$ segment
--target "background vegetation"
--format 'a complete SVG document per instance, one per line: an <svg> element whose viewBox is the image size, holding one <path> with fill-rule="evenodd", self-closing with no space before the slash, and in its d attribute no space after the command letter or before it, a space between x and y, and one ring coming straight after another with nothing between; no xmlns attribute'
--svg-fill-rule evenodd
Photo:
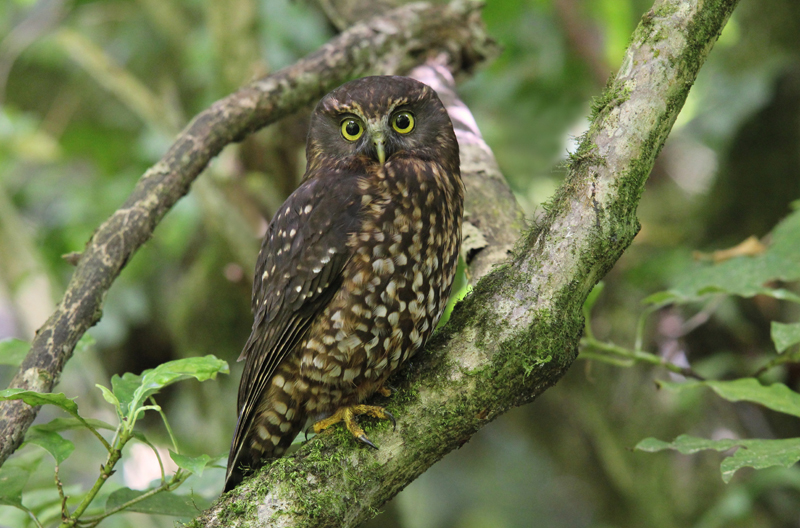
<svg viewBox="0 0 800 528"><path fill-rule="evenodd" d="M0 4L0 337L28 339L51 312L73 270L61 255L81 250L94 228L121 204L143 171L157 160L187 119L253 77L286 66L328 40L335 32L315 3L297 0L101 0L11 1ZM369 525L410 528L672 526L796 526L800 511L800 472L796 469L740 470L727 485L719 478L719 454L650 454L631 450L645 436L670 440L682 432L705 438L800 436L797 420L747 403L732 404L703 391L659 392L652 381L673 379L666 370L639 364L627 369L584 359L536 403L506 414L407 488ZM235 360L250 330L250 276L266 221L302 175L307 111L227 148L156 231L156 235L129 264L108 295L102 321L90 332L96 343L80 349L67 365L58 390L78 399L82 415L114 422L114 410L93 386L123 372L137 373L169 360L212 354L231 363L231 374L201 384L190 381L169 387L158 397L185 454L226 454L234 424L235 394L241 367ZM609 276L592 313L594 337L631 347L646 296L678 285L696 265L691 251L727 248L752 235L764 238L800 197L800 5L794 0L742 0L699 78L653 172L639 210L643 231ZM591 99L617 67L634 26L651 5L650 0L512 0L490 2L483 18L505 50L497 61L461 84L460 91L528 215L535 216L560 181L563 161L586 125ZM714 296L697 303L664 306L647 319L641 347L710 378L749 376L775 357L770 321L797 322L797 305L761 295L746 299ZM71 490L92 486L100 462L88 431L67 434L79 447L59 471ZM17 456L42 459L26 490L26 505L57 516L51 459L35 447L24 447ZM144 488L160 473L150 448L134 445L108 485ZM186 483L197 495L212 498L220 491L224 471L211 468ZM131 513L106 521L106 526L171 526L174 518ZM140 422L164 453L173 445L156 412ZM799 371L790 362L768 370L761 379L778 380L797 390ZM20 526L29 521L16 510L0 506L0 525ZM0 386L4 387L14 371L0 366ZM57 410L45 408L38 422L60 416Z"/></svg>

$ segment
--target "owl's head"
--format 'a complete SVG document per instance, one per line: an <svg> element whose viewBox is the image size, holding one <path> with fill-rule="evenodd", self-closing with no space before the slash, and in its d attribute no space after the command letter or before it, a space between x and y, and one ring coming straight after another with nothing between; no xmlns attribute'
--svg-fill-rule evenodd
<svg viewBox="0 0 800 528"><path fill-rule="evenodd" d="M383 164L394 157L408 156L423 160L435 160L445 165L458 164L458 145L449 116L434 90L422 83L408 77L392 76L372 76L351 81L332 91L321 100L312 115L307 148L308 168L332 164L341 168L355 165Z"/></svg>

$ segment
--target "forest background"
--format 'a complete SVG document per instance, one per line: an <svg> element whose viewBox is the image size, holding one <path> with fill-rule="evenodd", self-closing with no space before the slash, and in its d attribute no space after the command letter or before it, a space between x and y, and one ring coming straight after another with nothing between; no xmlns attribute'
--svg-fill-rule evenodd
<svg viewBox="0 0 800 528"><path fill-rule="evenodd" d="M316 3L278 0L41 1L12 0L0 6L0 337L29 341L60 299L73 268L61 255L81 250L95 228L123 202L142 173L160 158L186 120L251 79L290 64L328 41L337 32ZM502 416L404 490L369 526L416 528L664 526L797 526L800 515L800 473L795 467L740 471L726 484L719 475L720 454L651 454L632 450L646 436L670 440L682 433L708 438L785 438L800 436L797 420L749 403L728 403L708 391L671 392L657 389L654 380L676 380L667 370L635 362L621 366L584 358L537 401ZM114 374L137 373L169 360L212 354L229 362L232 374L201 384L190 382L172 386L158 397L184 453L225 455L234 423L235 396L241 365L235 361L250 330L250 276L266 221L302 176L307 110L227 147L158 228L155 237L133 258L107 295L102 319L67 365L57 390L78 399L82 415L112 421L115 414L96 387ZM769 234L800 196L800 7L795 0L742 0L705 65L651 174L638 213L643 229L609 275L591 313L593 338L631 346L646 297L679 284L711 251L732 246L753 235L769 243ZM564 177L567 156L587 126L591 103L618 67L635 26L652 4L647 0L539 0L491 2L482 11L489 32L504 47L501 56L461 81L458 88L527 215L535 219ZM765 295L745 299L719 295L694 303L661 306L646 320L641 347L709 378L724 379L751 375L775 357L771 321L797 322L797 305ZM133 444L108 486L141 489L160 474L149 447ZM96 479L97 451L81 448L89 433L72 432L78 450L60 467L61 478L78 489ZM53 510L52 460L43 459L26 485L27 507ZM172 526L172 517L132 513L111 517L103 526ZM197 495L214 499L224 472L211 468L186 483ZM765 371L761 379L797 388L799 371L788 362ZM155 413L140 424L164 454L171 441ZM29 523L23 512L0 505L0 525ZM0 386L5 387L15 370L0 365ZM57 409L44 407L39 422L59 416ZM18 456L44 456L35 446L26 446Z"/></svg>

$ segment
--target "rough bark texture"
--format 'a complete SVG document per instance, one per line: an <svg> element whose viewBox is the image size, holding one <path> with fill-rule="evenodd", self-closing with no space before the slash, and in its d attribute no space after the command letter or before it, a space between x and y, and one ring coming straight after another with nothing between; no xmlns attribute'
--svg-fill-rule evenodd
<svg viewBox="0 0 800 528"><path fill-rule="evenodd" d="M483 59L494 48L479 19L477 2L467 1L434 7L427 4L411 4L352 27L314 53L294 65L249 85L213 105L194 119L178 137L164 157L144 174L124 205L98 228L84 250L62 302L34 338L31 349L9 387L47 392L51 391L80 337L101 318L104 295L135 251L151 237L155 227L177 200L187 193L192 182L224 146L315 101L331 89L351 78L364 75L402 73L431 56L444 52L457 61L459 67L467 68ZM18 447L38 410L18 401L0 402L0 465Z"/></svg>
<svg viewBox="0 0 800 528"><path fill-rule="evenodd" d="M462 254L468 265L467 271L470 285L474 285L496 265L506 261L525 224L524 215L504 177L491 150L485 142L470 111L459 98L455 90L455 83L451 73L444 65L450 61L445 57L439 57L411 70L409 75L434 88L447 109L452 121L459 144L462 179L466 189L462 247Z"/></svg>
<svg viewBox="0 0 800 528"><path fill-rule="evenodd" d="M639 227L635 211L648 174L705 59L738 0L659 0L638 26L619 73L595 105L591 127L571 161L568 177L548 207L545 218L518 241L513 257L481 280L472 294L457 306L449 323L392 383L398 390L384 403L398 418L396 431L384 422L375 424L367 430L380 451L361 449L342 431L327 432L302 447L295 455L277 461L227 495L193 523L197 526L353 527L374 515L378 508L448 452L462 445L481 427L510 408L530 401L558 380L574 360L583 325L581 306L587 294L630 244Z"/></svg>

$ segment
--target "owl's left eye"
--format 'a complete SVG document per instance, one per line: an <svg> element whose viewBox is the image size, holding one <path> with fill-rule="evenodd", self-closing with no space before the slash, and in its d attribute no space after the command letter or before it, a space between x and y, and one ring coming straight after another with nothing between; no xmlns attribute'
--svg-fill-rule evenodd
<svg viewBox="0 0 800 528"><path fill-rule="evenodd" d="M400 112L394 115L392 119L392 126L394 130L402 134L407 134L411 132L414 128L415 124L414 116L410 112L404 111L405 112Z"/></svg>
<svg viewBox="0 0 800 528"><path fill-rule="evenodd" d="M349 118L342 121L341 126L341 133L345 139L352 142L357 140L363 135L364 129L360 122L355 119Z"/></svg>

